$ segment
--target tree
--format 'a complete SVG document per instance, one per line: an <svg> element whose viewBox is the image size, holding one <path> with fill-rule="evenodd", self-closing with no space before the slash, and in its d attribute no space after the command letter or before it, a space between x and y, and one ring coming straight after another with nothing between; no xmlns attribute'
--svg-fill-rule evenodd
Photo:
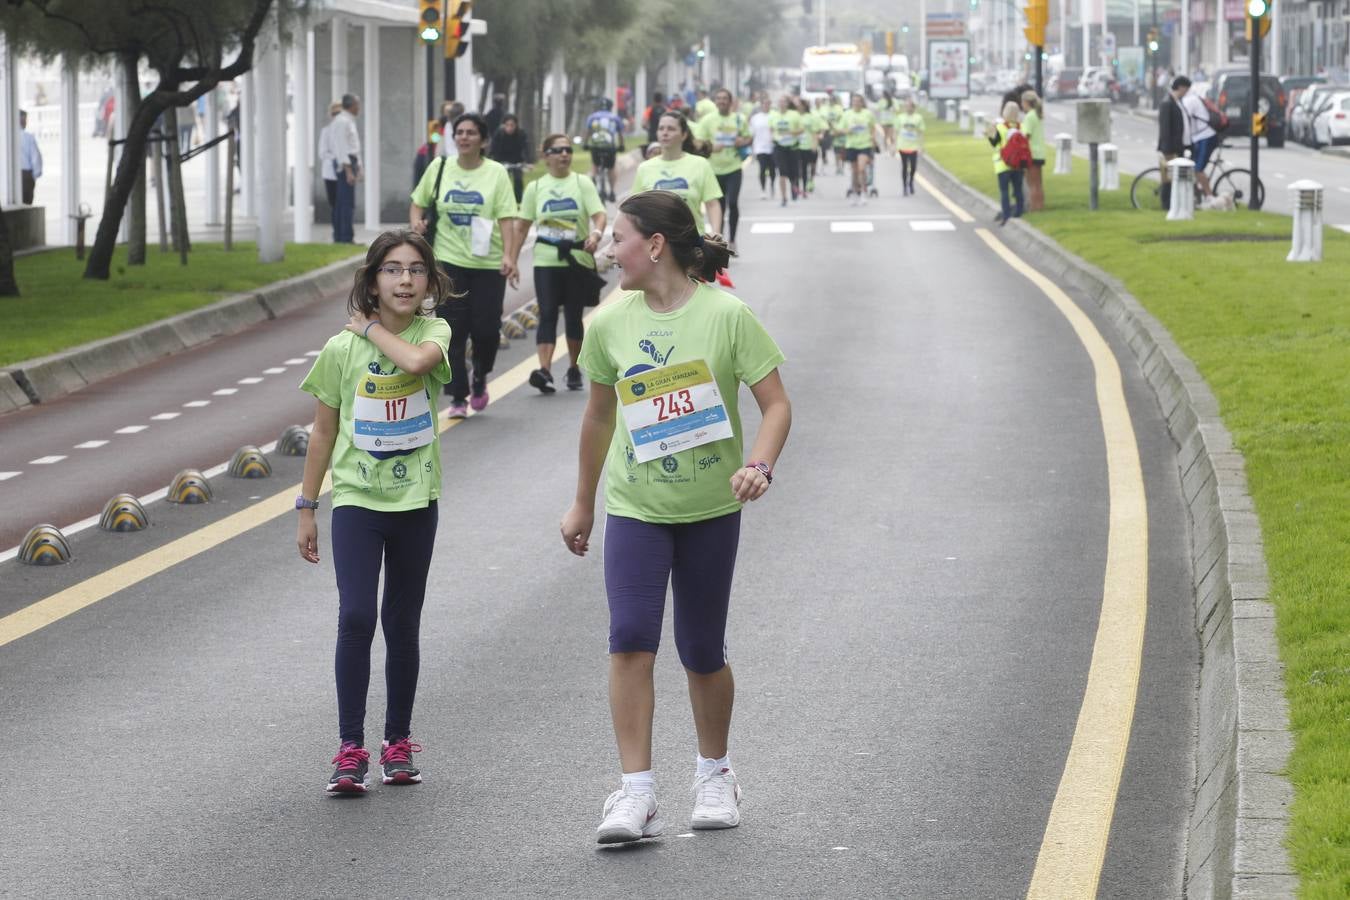
<svg viewBox="0 0 1350 900"><path fill-rule="evenodd" d="M271 12L284 21L308 11L311 0L101 0L97 3L60 0L11 0L0 11L0 22L14 47L48 57L61 53L87 57L115 57L122 61L131 89L139 61L144 58L160 78L156 88L136 103L140 88L130 92L134 108L117 170L85 269L85 278L108 279L117 235L128 200L143 175L147 140L160 115L193 103L221 82L236 78L251 70L255 43Z"/></svg>

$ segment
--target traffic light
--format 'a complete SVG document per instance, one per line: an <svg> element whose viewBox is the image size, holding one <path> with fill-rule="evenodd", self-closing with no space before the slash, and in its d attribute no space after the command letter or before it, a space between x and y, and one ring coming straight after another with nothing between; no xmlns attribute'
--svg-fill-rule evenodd
<svg viewBox="0 0 1350 900"><path fill-rule="evenodd" d="M1247 0L1245 7L1245 30L1246 38L1250 42L1253 36L1253 21L1260 22L1260 36L1265 37L1269 32L1272 24L1271 5L1270 0Z"/></svg>
<svg viewBox="0 0 1350 900"><path fill-rule="evenodd" d="M1147 45L1150 53L1157 53L1159 48L1159 33L1157 28L1149 29Z"/></svg>
<svg viewBox="0 0 1350 900"><path fill-rule="evenodd" d="M469 45L470 14L473 0L446 0L449 10L445 32L445 58L449 59L461 57L467 52Z"/></svg>
<svg viewBox="0 0 1350 900"><path fill-rule="evenodd" d="M1023 10L1028 24L1023 33L1032 46L1041 47L1045 46L1045 33L1049 15L1048 0L1029 0Z"/></svg>
<svg viewBox="0 0 1350 900"><path fill-rule="evenodd" d="M1253 136L1261 136L1267 134L1266 119L1266 114L1261 112L1257 112L1253 115L1251 132Z"/></svg>
<svg viewBox="0 0 1350 900"><path fill-rule="evenodd" d="M433 44L439 41L442 35L442 0L419 0L419 36L422 41L429 44Z"/></svg>

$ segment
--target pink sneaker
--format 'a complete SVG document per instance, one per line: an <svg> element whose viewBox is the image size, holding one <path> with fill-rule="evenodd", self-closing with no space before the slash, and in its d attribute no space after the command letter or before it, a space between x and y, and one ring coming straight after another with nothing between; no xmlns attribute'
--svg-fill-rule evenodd
<svg viewBox="0 0 1350 900"><path fill-rule="evenodd" d="M485 409L489 402L489 395L484 382L476 378L473 381L469 402L470 407L476 412L480 412Z"/></svg>
<svg viewBox="0 0 1350 900"><path fill-rule="evenodd" d="M380 762L383 784L405 785L421 783L422 779L419 770L412 764L411 754L422 750L421 746L404 737L391 742L383 741Z"/></svg>
<svg viewBox="0 0 1350 900"><path fill-rule="evenodd" d="M452 419L463 419L468 417L468 408L466 404L462 402L452 402L446 407L446 417Z"/></svg>

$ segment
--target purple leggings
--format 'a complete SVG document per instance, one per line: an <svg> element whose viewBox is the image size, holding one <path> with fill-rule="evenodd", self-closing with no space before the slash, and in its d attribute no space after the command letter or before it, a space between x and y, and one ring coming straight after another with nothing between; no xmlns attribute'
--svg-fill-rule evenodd
<svg viewBox="0 0 1350 900"><path fill-rule="evenodd" d="M604 540L605 579L610 613L609 652L658 652L668 583L673 585L675 641L683 667L698 674L714 674L726 665L725 631L739 535L740 511L700 522L677 524L656 524L610 514L607 518Z"/></svg>

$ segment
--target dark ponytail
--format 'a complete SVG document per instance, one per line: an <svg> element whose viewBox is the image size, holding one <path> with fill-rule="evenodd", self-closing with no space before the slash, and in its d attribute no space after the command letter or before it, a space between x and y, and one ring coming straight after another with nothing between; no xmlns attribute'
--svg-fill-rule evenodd
<svg viewBox="0 0 1350 900"><path fill-rule="evenodd" d="M631 195L620 206L619 211L628 217L637 231L646 239L658 233L664 236L668 247L678 265L689 275L699 281L713 282L718 272L729 265L732 254L728 245L721 235L699 235L691 209L677 193L663 190L652 190Z"/></svg>

